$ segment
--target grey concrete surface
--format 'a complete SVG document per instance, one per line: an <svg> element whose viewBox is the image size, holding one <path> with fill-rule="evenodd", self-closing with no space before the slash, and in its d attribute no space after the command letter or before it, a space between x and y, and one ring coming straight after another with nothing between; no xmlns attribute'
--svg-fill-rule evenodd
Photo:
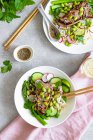
<svg viewBox="0 0 93 140"><path fill-rule="evenodd" d="M52 46L45 36L42 25L42 18L40 14L39 13L36 17L22 33L12 45L10 49L10 50L5 52L3 48L3 44L14 31L27 16L34 8L37 5L33 5L35 6L27 8L21 13L20 12L21 18L19 19L17 19L12 22L8 24L9 23L0 22L0 66L1 66L3 61L8 59L11 60L12 64L13 64L13 68L11 72L6 74L1 74L0 72L0 130L1 130L7 126L18 114L14 104L14 90L18 80L24 73L34 67L42 65L47 65L56 67L62 70L68 74L70 76L74 74L77 70L81 63L83 59L84 55L72 55L64 53L61 52ZM26 44L31 45L32 49L33 47L34 55L33 60L27 63L19 63L13 59L13 49L19 45L23 45ZM82 136L81 140L93 140L93 123L89 128L87 132ZM39 1L41 0L36 0Z"/></svg>

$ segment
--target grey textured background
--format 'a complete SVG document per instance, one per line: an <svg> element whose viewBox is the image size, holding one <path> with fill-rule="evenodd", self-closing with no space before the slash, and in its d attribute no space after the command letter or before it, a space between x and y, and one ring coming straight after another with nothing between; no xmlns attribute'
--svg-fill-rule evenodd
<svg viewBox="0 0 93 140"><path fill-rule="evenodd" d="M84 55L72 55L64 53L61 52L52 46L47 39L43 31L42 24L42 18L40 14L37 15L37 16L22 33L12 45L9 51L5 52L3 49L3 45L4 41L8 39L8 38L12 33L25 18L34 8L36 5L33 6L28 8L26 8L21 14L20 12L21 18L21 19L14 20L12 23L8 24L9 23L0 22L0 66L1 66L3 61L7 59L11 60L12 64L13 64L13 68L11 72L3 75L3 74L0 73L0 130L1 130L7 126L18 114L15 107L14 102L14 90L17 82L22 75L27 71L32 68L37 66L44 65L54 66L62 70L68 74L70 76L74 74L77 70L81 63L83 59ZM27 44L29 45L33 48L34 54L33 60L28 63L19 63L13 59L13 49L19 45L25 45L23 44ZM93 123L81 139L82 140L93 140ZM41 0L36 0L39 1Z"/></svg>

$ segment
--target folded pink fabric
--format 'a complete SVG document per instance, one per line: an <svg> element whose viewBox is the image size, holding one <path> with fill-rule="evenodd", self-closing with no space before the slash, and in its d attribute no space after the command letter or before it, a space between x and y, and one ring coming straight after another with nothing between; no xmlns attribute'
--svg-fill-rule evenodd
<svg viewBox="0 0 93 140"><path fill-rule="evenodd" d="M86 95L82 95L77 97L76 100L76 107L74 111L70 117L62 124L56 127L47 129L43 129L34 127L26 123L21 117L17 117L10 125L1 132L1 140L79 140L84 131L87 127L93 118L93 94L88 94ZM89 79L89 78L81 74L80 68L77 73L73 76L72 75L72 79L76 89L78 89L93 85L93 79Z"/></svg>

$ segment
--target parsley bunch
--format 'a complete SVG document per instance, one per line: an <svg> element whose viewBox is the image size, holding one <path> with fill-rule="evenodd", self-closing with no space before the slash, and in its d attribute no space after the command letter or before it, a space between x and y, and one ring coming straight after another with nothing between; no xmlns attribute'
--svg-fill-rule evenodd
<svg viewBox="0 0 93 140"><path fill-rule="evenodd" d="M12 65L10 61L9 60L5 60L3 63L3 66L1 68L1 73L6 73L10 71L11 71L12 67Z"/></svg>
<svg viewBox="0 0 93 140"><path fill-rule="evenodd" d="M17 18L21 17L17 15L18 10L19 11L22 11L26 6L31 5L35 3L33 0L0 0L0 20L3 21L9 22L16 18Z"/></svg>

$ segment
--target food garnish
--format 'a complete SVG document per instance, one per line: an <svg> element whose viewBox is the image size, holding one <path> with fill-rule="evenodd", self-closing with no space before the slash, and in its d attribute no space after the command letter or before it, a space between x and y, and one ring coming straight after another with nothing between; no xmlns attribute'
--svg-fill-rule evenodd
<svg viewBox="0 0 93 140"><path fill-rule="evenodd" d="M14 19L17 18L21 17L17 15L17 12L21 11L27 6L31 5L35 3L33 0L0 0L0 20L3 21L10 22Z"/></svg>
<svg viewBox="0 0 93 140"><path fill-rule="evenodd" d="M40 72L35 72L30 76L28 80L24 81L22 88L22 93L25 103L24 102L24 107L25 109L29 109L34 117L43 125L46 125L47 123L47 119L51 118L52 117L58 118L59 117L62 110L66 104L67 100L66 96L65 98L65 93L66 93L70 92L71 88L71 85L69 81L63 78L57 77L53 77L55 76L51 73L44 73L44 74Z"/></svg>
<svg viewBox="0 0 93 140"><path fill-rule="evenodd" d="M12 65L10 61L9 60L5 60L3 63L4 66L1 67L1 73L6 73L10 71L11 71L12 67Z"/></svg>

